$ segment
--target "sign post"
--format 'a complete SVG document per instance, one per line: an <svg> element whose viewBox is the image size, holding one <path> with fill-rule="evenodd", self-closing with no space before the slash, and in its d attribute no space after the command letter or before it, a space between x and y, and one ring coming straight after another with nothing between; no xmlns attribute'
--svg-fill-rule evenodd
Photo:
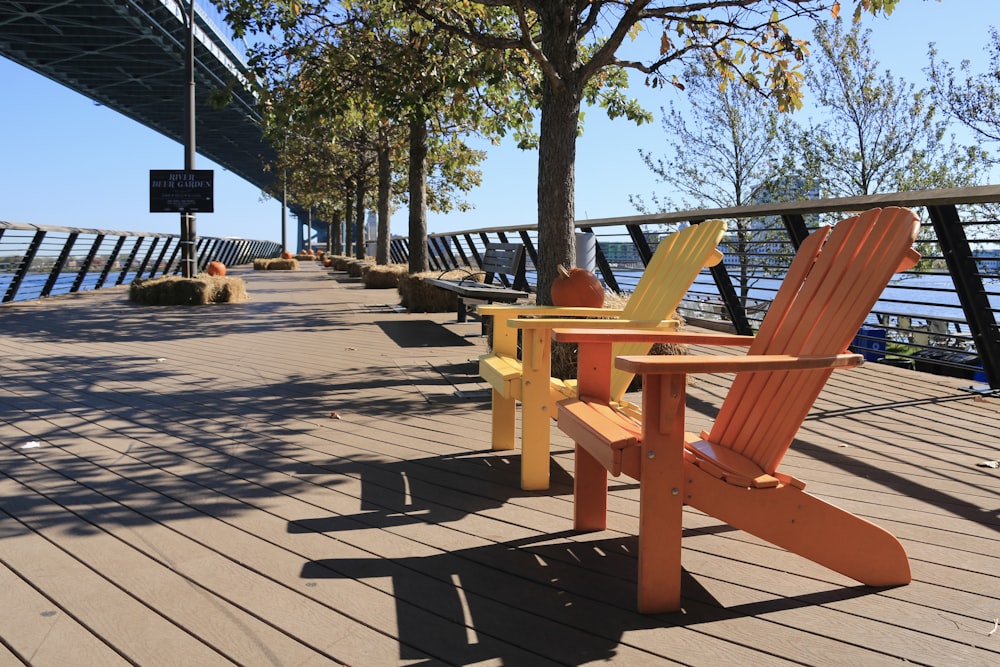
<svg viewBox="0 0 1000 667"><path fill-rule="evenodd" d="M196 212L210 213L214 211L214 170L192 170L150 170L150 212L176 212L181 214L181 275L186 278L193 278L197 272L196 268L195 245L196 241L194 224Z"/></svg>
<svg viewBox="0 0 1000 667"><path fill-rule="evenodd" d="M150 212L209 213L214 211L214 170L150 170Z"/></svg>

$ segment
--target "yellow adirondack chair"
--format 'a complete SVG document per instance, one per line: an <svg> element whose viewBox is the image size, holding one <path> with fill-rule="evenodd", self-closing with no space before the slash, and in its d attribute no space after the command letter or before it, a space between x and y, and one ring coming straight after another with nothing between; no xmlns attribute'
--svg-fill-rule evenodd
<svg viewBox="0 0 1000 667"><path fill-rule="evenodd" d="M566 317L617 318L605 319L574 320L576 326L591 328L632 326L677 328L676 321L667 320L674 312L702 268L716 265L723 258L717 247L725 233L726 223L721 220L710 220L693 225L670 235L661 241L624 309L564 308L537 306L480 306L479 314L493 317L492 352L480 358L480 375L492 386L492 448L497 451L515 449L516 403L522 403L522 434L521 487L526 490L543 490L549 487L550 420L557 416L557 401L576 395L574 384L550 377L551 329L556 326L566 326ZM610 379L610 395L617 401L621 399L635 374L627 371L614 371ZM615 354L647 354L652 342L616 345ZM523 330L521 358L517 355L518 329Z"/></svg>
<svg viewBox="0 0 1000 667"><path fill-rule="evenodd" d="M920 257L912 248L920 223L907 208L876 209L814 232L802 245L745 356L618 357L614 366L644 376L641 424L610 408L606 386L612 368L607 356L612 342L657 338L696 343L738 344L743 337L679 332L554 330L555 339L580 344L579 399L566 400L559 405L559 428L576 441L575 528L596 531L606 526L607 473L625 474L640 481L638 605L641 612L653 613L680 609L681 506L690 505L732 525L870 586L905 585L911 579L905 550L894 536L870 523L804 492L804 484L776 469L833 369L859 365L862 357L845 352L894 272L912 267ZM710 433L685 434L684 416L687 373L737 373Z"/></svg>

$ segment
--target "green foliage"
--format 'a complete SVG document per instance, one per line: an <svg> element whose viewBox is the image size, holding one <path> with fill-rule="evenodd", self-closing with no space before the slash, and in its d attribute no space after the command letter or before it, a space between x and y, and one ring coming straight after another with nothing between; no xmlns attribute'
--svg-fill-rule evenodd
<svg viewBox="0 0 1000 667"><path fill-rule="evenodd" d="M1000 142L1000 116L996 113L1000 105L1000 32L995 28L990 28L990 42L986 48L989 58L984 72L975 72L970 61L961 61L958 71L946 61L940 61L933 43L929 50L930 63L927 72L933 85L932 93L949 115L988 141Z"/></svg>
<svg viewBox="0 0 1000 667"><path fill-rule="evenodd" d="M574 141L580 130L582 102L599 103L613 118L623 116L640 123L650 120L649 114L624 96L624 72L631 69L644 75L649 86L682 85L674 68L708 54L724 88L736 82L771 96L782 111L801 107L802 64L807 54L806 42L792 36L784 21L792 17L816 19L838 14L841 3L824 0L718 0L708 3L681 3L641 0L628 2L557 0L527 3L517 0L406 0L406 6L423 18L482 48L518 50L534 61L543 77L539 145L538 223L539 233L538 290L544 303L559 263L571 262L574 255L573 223L574 213L573 171ZM660 31L659 50L630 61L618 55L621 45L645 29ZM854 12L890 12L898 0L857 0ZM517 21L489 23L499 18L515 17Z"/></svg>
<svg viewBox="0 0 1000 667"><path fill-rule="evenodd" d="M777 111L776 105L761 93L745 86L727 86L724 73L715 67L715 61L707 56L699 63L693 63L685 70L683 79L686 85L686 106L680 107L672 103L662 118L663 133L668 149L668 157L656 158L651 150L639 150L643 160L658 179L680 194L681 200L652 198L660 211L690 208L742 206L762 201L782 173L781 154L778 139L789 131L792 121ZM631 199L641 212L651 212L639 195Z"/></svg>
<svg viewBox="0 0 1000 667"><path fill-rule="evenodd" d="M467 206L459 195L479 183L478 165L485 154L469 149L462 137L477 133L496 138L511 130L521 141L530 141L532 116L530 98L538 93L537 75L530 62L517 54L473 48L459 36L435 28L430 21L405 11L396 0L356 0L335 4L315 0L287 1L222 0L236 31L259 36L251 57L266 111L267 133L282 155L280 167L295 202L317 207L338 197L330 194L358 188L370 193L366 204L379 210L379 257L388 252L388 214L392 204L410 203L411 245L422 251L426 232L426 208L444 211ZM513 20L509 15L482 19L491 27Z"/></svg>
<svg viewBox="0 0 1000 667"><path fill-rule="evenodd" d="M706 208L738 207L766 201L772 198L776 189L783 187L783 165L779 138L788 133L792 122L788 116L778 112L776 105L761 93L747 86L728 86L725 71L719 69L714 59L706 55L700 63L692 63L684 72L687 105L681 109L671 103L669 111L664 110L662 122L668 157L658 158L651 151L639 150L644 162L661 182L680 194L680 199L651 197L658 211ZM724 251L740 259L742 263L735 269L745 305L754 280L746 257L754 256L754 263L760 265L762 251L785 235L775 230L773 222L757 219L737 219L730 228ZM640 195L629 197L641 213L651 212Z"/></svg>
<svg viewBox="0 0 1000 667"><path fill-rule="evenodd" d="M846 32L839 20L818 26L815 33L818 49L815 63L809 67L808 86L823 114L797 134L794 151L798 158L800 178L814 187L817 195L827 197L868 195L878 193L974 185L986 164L986 154L975 146L960 146L947 130L947 119L941 115L928 92L880 70L869 43L869 31L862 31L857 24Z"/></svg>

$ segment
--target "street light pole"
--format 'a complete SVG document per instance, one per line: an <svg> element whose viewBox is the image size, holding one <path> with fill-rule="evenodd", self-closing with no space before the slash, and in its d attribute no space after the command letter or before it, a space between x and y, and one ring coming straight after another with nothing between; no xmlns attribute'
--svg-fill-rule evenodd
<svg viewBox="0 0 1000 667"><path fill-rule="evenodd" d="M195 132L195 83L194 54L195 34L194 30L195 20L195 0L190 0L189 9L185 64L187 85L186 90L185 141L185 149L184 170L195 170L196 143ZM196 274L195 246L196 242L196 215L192 212L181 212L181 263L183 278L193 278Z"/></svg>
<svg viewBox="0 0 1000 667"><path fill-rule="evenodd" d="M287 174L283 169L282 176L282 186L281 209L281 240L282 252L287 251L287 195L287 181L286 183Z"/></svg>

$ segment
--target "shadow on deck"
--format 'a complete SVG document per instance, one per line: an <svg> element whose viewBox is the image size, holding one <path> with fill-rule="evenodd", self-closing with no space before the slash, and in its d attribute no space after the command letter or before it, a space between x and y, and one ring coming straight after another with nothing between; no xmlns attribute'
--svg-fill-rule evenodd
<svg viewBox="0 0 1000 667"><path fill-rule="evenodd" d="M1000 613L1000 472L976 464L1000 456L999 400L960 393L961 381L873 365L835 375L782 466L812 491L898 534L910 556L915 582L889 591L868 589L691 510L685 512L683 614L643 616L634 613L637 487L626 480L613 482L607 532L571 532L572 444L554 430L553 485L548 493L519 491L517 452L489 452L489 408L473 368L484 347L478 322L455 324L453 314L396 313L396 292L369 290L307 265L300 273L247 272L250 303L196 308L131 306L120 289L1 307L3 380L0 401L0 664L495 664L678 663L691 664L995 664L1000 661L1000 632L990 634ZM727 388L727 376L699 378L688 391L694 431L709 422Z"/></svg>

